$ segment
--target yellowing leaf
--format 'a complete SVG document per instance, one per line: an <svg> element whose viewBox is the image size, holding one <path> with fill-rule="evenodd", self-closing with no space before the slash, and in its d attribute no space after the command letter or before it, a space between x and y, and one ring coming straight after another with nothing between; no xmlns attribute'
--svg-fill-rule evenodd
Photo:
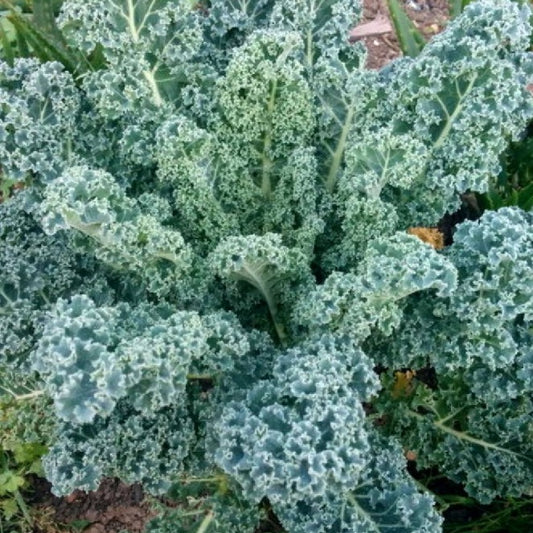
<svg viewBox="0 0 533 533"><path fill-rule="evenodd" d="M395 398L405 397L410 395L413 391L414 387L412 381L416 374L415 371L408 370L404 372L400 371L394 373L395 379L392 390L392 396Z"/></svg>
<svg viewBox="0 0 533 533"><path fill-rule="evenodd" d="M15 499L6 499L0 502L0 509L2 514L6 520L9 520L18 513L19 509L17 503Z"/></svg>
<svg viewBox="0 0 533 533"><path fill-rule="evenodd" d="M429 244L438 250L444 248L444 237L443 233L436 228L418 227L411 227L406 231L410 234L414 235L423 241Z"/></svg>
<svg viewBox="0 0 533 533"><path fill-rule="evenodd" d="M47 450L46 446L39 443L20 443L14 447L13 452L15 461L19 464L33 463L41 458L45 454Z"/></svg>
<svg viewBox="0 0 533 533"><path fill-rule="evenodd" d="M0 495L4 495L8 493L13 493L17 491L17 490L24 485L24 478L9 470L0 474Z"/></svg>

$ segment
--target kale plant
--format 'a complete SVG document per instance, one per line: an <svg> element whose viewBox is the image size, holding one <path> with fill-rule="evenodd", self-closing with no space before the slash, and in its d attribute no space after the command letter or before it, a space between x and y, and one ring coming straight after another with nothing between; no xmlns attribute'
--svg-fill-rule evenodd
<svg viewBox="0 0 533 533"><path fill-rule="evenodd" d="M152 525L154 531L252 532L269 508L290 533L437 532L443 523L433 498L406 469L406 452L421 467L439 470L484 504L500 497L531 493L532 457L533 213L509 206L458 226L451 247L433 246L416 235L459 207L464 192L486 192L509 143L518 140L533 115L533 100L526 88L533 78L528 7L508 0L474 1L414 58L401 58L379 72L365 70L365 48L346 39L362 12L359 0L214 0L207 2L168 0L66 0L55 22L67 47L85 56L99 55L101 68L69 69L60 63L27 58L0 63L0 161L2 178L22 189L0 205L1 371L38 383L34 392L52 401L55 419L43 468L57 495L96 488L105 475L143 484L154 496L182 491L195 511L170 513ZM429 367L437 377L430 384L419 376ZM191 483L205 483L191 496Z"/></svg>

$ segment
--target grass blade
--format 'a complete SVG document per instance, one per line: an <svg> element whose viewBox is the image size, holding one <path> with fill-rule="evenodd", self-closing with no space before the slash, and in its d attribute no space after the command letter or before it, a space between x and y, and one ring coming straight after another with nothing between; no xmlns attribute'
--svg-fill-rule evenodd
<svg viewBox="0 0 533 533"><path fill-rule="evenodd" d="M533 183L532 183L524 187L518 192L517 205L523 209L527 211L533 209Z"/></svg>
<svg viewBox="0 0 533 533"><path fill-rule="evenodd" d="M77 66L76 62L68 51L61 49L51 38L44 34L28 20L14 11L8 18L10 22L14 25L17 30L31 47L33 53L42 61L57 61L63 64L69 71L74 72Z"/></svg>
<svg viewBox="0 0 533 533"><path fill-rule="evenodd" d="M0 44L2 48L4 58L9 65L13 66L15 54L11 41L4 27L4 23L8 23L6 18L2 17L0 20Z"/></svg>
<svg viewBox="0 0 533 533"><path fill-rule="evenodd" d="M33 0L33 22L36 28L41 31L41 33L49 37L57 46L65 51L67 50L67 45L62 34L56 25L55 12L56 2L52 0Z"/></svg>
<svg viewBox="0 0 533 533"><path fill-rule="evenodd" d="M390 14L402 52L406 55L412 57L418 56L425 44L425 40L423 36L415 26L413 22L409 18L397 0L387 0L387 3Z"/></svg>
<svg viewBox="0 0 533 533"><path fill-rule="evenodd" d="M461 14L464 9L472 0L449 0L449 6L450 18L454 18Z"/></svg>

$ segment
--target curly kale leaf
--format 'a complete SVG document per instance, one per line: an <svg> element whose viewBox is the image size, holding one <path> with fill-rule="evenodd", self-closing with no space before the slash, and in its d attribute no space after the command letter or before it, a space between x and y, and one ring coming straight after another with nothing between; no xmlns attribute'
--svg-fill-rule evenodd
<svg viewBox="0 0 533 533"><path fill-rule="evenodd" d="M239 284L245 284L256 292L250 296L260 296L267 305L277 336L283 344L287 341L288 309L300 293L311 287L312 277L304 254L298 249L290 249L283 245L280 235L267 233L261 236L256 235L229 237L221 242L209 257L210 268L228 285L228 295L234 302L234 308L238 309L242 293L239 289Z"/></svg>
<svg viewBox="0 0 533 533"><path fill-rule="evenodd" d="M359 479L345 492L331 492L323 499L302 499L294 505L280 505L275 509L284 526L290 531L296 533L306 533L311 530L320 533L349 533L390 531L396 533L433 533L441 530L442 519L433 507L433 500L429 495L420 493L417 485L406 471L405 459L399 446L370 431L369 438L371 448L369 452L369 462Z"/></svg>
<svg viewBox="0 0 533 533"><path fill-rule="evenodd" d="M361 13L361 2L357 0L297 0L292 2L278 2L273 10L271 23L272 27L281 27L299 34L303 45L301 61L305 67L308 81L313 90L316 104L315 111L317 126L317 151L320 155L319 162L320 175L327 190L332 191L342 166L348 134L352 127L358 110L362 108L363 95L367 93L365 87L372 76L361 69L365 59L365 52L363 48L349 43L348 36L350 29L356 25Z"/></svg>
<svg viewBox="0 0 533 533"><path fill-rule="evenodd" d="M313 69L320 60L333 58L339 61L341 53L345 54L345 60L349 57L352 47L348 41L348 33L357 23L361 13L361 0L296 0L291 2L277 2L272 13L271 25L275 27L285 27L300 34L305 46L304 54L306 67Z"/></svg>
<svg viewBox="0 0 533 533"><path fill-rule="evenodd" d="M513 365L519 351L516 330L523 322L530 323L532 319L533 283L533 269L531 261L533 220L532 215L517 208L503 208L498 211L485 213L478 221L468 221L458 226L453 243L444 253L445 258L457 269L457 287L449 297L433 299L413 295L406 303L405 320L394 337L385 340L386 348L376 347L376 360L387 366L424 366L428 363L443 372L463 371L480 364L493 370L500 369L504 371Z"/></svg>
<svg viewBox="0 0 533 533"><path fill-rule="evenodd" d="M456 284L456 270L452 264L430 246L412 235L398 233L388 238L376 239L369 248L357 271L345 274L336 272L329 276L324 283L316 288L314 292L303 296L295 308L295 320L310 331L320 328L341 332L362 341L376 328L388 335L400 325L403 316L402 301L412 294L434 288L438 294L444 295L454 291Z"/></svg>
<svg viewBox="0 0 533 533"><path fill-rule="evenodd" d="M522 315L527 320L533 319L533 268L531 262L533 251L533 213L525 212L517 208L503 208L493 212L486 212L478 222L465 222L458 227L454 237L454 242L447 254L458 270L461 281L459 289L451 303L457 316L472 323L472 329L489 330L504 322L511 321Z"/></svg>
<svg viewBox="0 0 533 533"><path fill-rule="evenodd" d="M119 400L128 398L130 405L138 411L146 414L184 401L188 380L201 379L215 380L234 371L241 359L246 359L260 340L250 337L233 314L220 312L200 316L195 312L173 310L171 306L144 303L134 307L123 302L116 305L99 306L86 295L75 295L70 301L58 300L45 322L37 348L32 355L32 366L44 381L46 391L52 398L59 419L80 424L92 422L96 416L104 418L112 414Z"/></svg>
<svg viewBox="0 0 533 533"><path fill-rule="evenodd" d="M227 403L216 423L213 432L219 442L215 455L216 462L242 485L248 497L258 502L266 495L274 505L298 500L302 496L316 497L324 495L328 489L342 490L349 486L363 471L367 463L368 442L366 432L363 427L364 413L361 402L370 397L377 389L377 379L366 356L349 339L325 336L303 346L289 349L276 361L272 380L258 383L250 389L244 401ZM337 398L334 404L328 400L332 397Z"/></svg>
<svg viewBox="0 0 533 533"><path fill-rule="evenodd" d="M146 413L138 413L126 403L122 402L109 418L95 418L93 423L80 425L66 422L59 425L56 440L43 460L46 477L51 481L54 493L58 495L67 495L76 490L96 490L103 477L116 476L129 483L141 482L153 494L164 494L183 470L184 460L194 439L193 425L183 404L174 405L163 410Z"/></svg>
<svg viewBox="0 0 533 533"><path fill-rule="evenodd" d="M405 472L405 461L398 446L389 444L366 426L362 403L375 394L378 384L369 359L349 338L326 335L299 347L289 349L279 356L274 368L272 379L252 386L244 400L228 403L218 418L213 431L219 444L214 456L217 464L239 482L248 498L256 502L267 496L283 525L291 531L300 532L308 531L333 532L380 531L382 527L400 532L419 531L436 532L441 520L433 509L431 497L419 494L415 484Z"/></svg>
<svg viewBox="0 0 533 533"><path fill-rule="evenodd" d="M339 254L354 247L360 249L365 244L351 239L362 234L357 228L360 218L352 215L354 198L363 203L381 201L391 206L381 210L397 218L397 229L436 224L446 211L453 212L459 205L459 195L469 190L486 191L490 177L498 174L501 155L511 139L517 139L533 113L531 97L525 87L531 81L532 63L528 52L530 28L528 8L505 0L481 0L468 6L462 16L452 21L447 31L435 37L415 60L405 59L395 62L373 79L367 79L368 87L361 91L362 106L347 133L343 171L337 181L336 194L342 233L337 235ZM379 226L386 235L392 230L388 216L380 216ZM334 268L347 268L353 259L340 255Z"/></svg>
<svg viewBox="0 0 533 533"><path fill-rule="evenodd" d="M52 234L64 229L73 230L84 236L85 250L94 250L97 258L119 270L133 272L144 278L149 290L160 295L165 295L176 289L176 285L191 268L192 252L178 231L165 226L153 215L144 214L136 200L128 197L112 175L102 170L95 170L85 167L74 167L68 169L45 189L40 209L43 216L42 224L47 233Z"/></svg>
<svg viewBox="0 0 533 533"><path fill-rule="evenodd" d="M407 448L417 452L417 461L422 468L437 466L458 483L463 483L468 494L485 504L500 496L517 496L530 490L533 461L531 454L532 335L531 306L533 288L531 257L533 250L531 238L532 215L515 208L505 208L495 212L486 212L478 221L462 223L456 231L453 244L446 252L447 258L455 264L458 274L457 289L443 300L414 296L406 308L405 319L396 336L374 343L370 342L366 348L378 363L394 368L402 367L415 368L431 365L437 371L437 389L431 390L419 382L414 393L401 400L387 397L381 412L386 413L392 430Z"/></svg>
<svg viewBox="0 0 533 533"><path fill-rule="evenodd" d="M222 203L232 210L242 210L242 220L252 219L253 210L261 209L262 201L270 199L279 179L279 173L287 163L287 159L293 150L309 144L314 127L312 93L304 75L304 70L299 60L302 44L298 34L277 30L254 32L241 47L235 51L224 75L218 82L216 96L220 112L210 118L220 144L218 156L224 174L217 184ZM242 232L253 232L245 227Z"/></svg>
<svg viewBox="0 0 533 533"><path fill-rule="evenodd" d="M56 411L61 419L83 422L90 422L97 413L109 414L113 409L117 399L125 394L125 383L118 364L108 346L118 343L118 335L115 328L120 316L118 309L95 306L91 299L85 296L74 297L70 304L60 299L55 307L54 314L45 325L37 348L33 354L33 369L39 373L45 382L47 390L54 400Z"/></svg>
<svg viewBox="0 0 533 533"><path fill-rule="evenodd" d="M41 64L35 59L19 58L12 67L0 60L0 154L1 168L8 178L18 181L31 181L35 177L42 181L47 182L57 177L65 166L76 161L72 152L72 143L77 133L77 117L79 112L81 99L72 77L59 63L49 63Z"/></svg>
<svg viewBox="0 0 533 533"><path fill-rule="evenodd" d="M207 14L203 22L204 32L204 39L207 44L206 59L222 70L226 67L234 48L241 46L249 35L255 30L266 27L269 23L271 12L277 0L216 0L211 2Z"/></svg>
<svg viewBox="0 0 533 533"><path fill-rule="evenodd" d="M216 138L206 130L195 125L193 121L181 116L176 116L163 123L157 130L157 177L163 187L172 187L173 208L176 213L176 223L184 237L200 254L209 251L223 238L231 234L239 233L238 220L235 214L224 209L224 204L220 199L214 177Z"/></svg>
<svg viewBox="0 0 533 533"><path fill-rule="evenodd" d="M71 291L82 290L102 301L113 298L115 292L108 283L107 274L104 270L98 269L96 264L88 258L82 258L71 249L67 240L60 235L52 237L46 235L26 210L28 195L22 192L0 204L0 283L0 335L2 339L0 346L0 365L28 368L27 356L34 348L41 334L45 316L57 299L69 295Z"/></svg>
<svg viewBox="0 0 533 533"><path fill-rule="evenodd" d="M420 468L438 467L448 477L458 483L462 483L469 495L486 504L498 497L517 497L531 489L531 477L533 473L533 457L531 449L533 405L531 401L531 383L516 377L531 370L531 362L520 361L505 378L489 374L439 377L437 390L431 390L422 383L418 383L413 392L401 398L395 397L388 392L383 393L382 413L387 413L385 420L389 431L399 438L405 448L412 451ZM489 387L492 391L499 385L503 386L499 394L486 401L491 395L486 391L477 397L469 392L473 383L479 389Z"/></svg>
<svg viewBox="0 0 533 533"><path fill-rule="evenodd" d="M100 112L111 118L116 118L136 106L149 105L156 108L168 104L181 104L180 91L186 84L188 72L200 45L202 35L190 2L159 0L110 0L103 9L99 0L68 0L63 3L59 23L67 38L86 53L90 53L99 47L107 63L106 68L84 75L83 85Z"/></svg>

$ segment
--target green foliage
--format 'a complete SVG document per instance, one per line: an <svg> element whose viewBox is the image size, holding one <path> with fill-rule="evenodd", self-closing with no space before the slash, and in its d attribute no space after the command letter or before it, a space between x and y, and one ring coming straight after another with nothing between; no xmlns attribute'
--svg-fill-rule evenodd
<svg viewBox="0 0 533 533"><path fill-rule="evenodd" d="M522 140L511 145L504 157L503 169L499 176L491 182L489 190L477 198L481 208L495 210L505 206L517 206L527 211L533 209L533 138L532 134L533 128L530 124L527 136Z"/></svg>
<svg viewBox="0 0 533 533"><path fill-rule="evenodd" d="M464 10L473 0L448 0L449 5L450 15L453 18L459 16ZM523 5L524 4L530 2L530 0L513 0Z"/></svg>
<svg viewBox="0 0 533 533"><path fill-rule="evenodd" d="M460 15L468 4L473 0L449 0L450 17L454 18Z"/></svg>
<svg viewBox="0 0 533 533"><path fill-rule="evenodd" d="M198 477L184 478L178 490L172 489L168 493L173 500L173 506L169 507L156 503L154 508L159 514L146 526L146 533L173 533L177 531L185 533L225 533L230 531L234 533L255 533L264 513L261 509L248 503L243 497L238 487L233 484L224 474L216 474L211 477L203 478Z"/></svg>
<svg viewBox="0 0 533 533"><path fill-rule="evenodd" d="M5 532L13 531L28 532L32 530L34 523L33 514L25 502L23 493L29 484L27 475L43 475L41 458L48 450L48 446L54 430L54 422L50 412L49 400L42 395L42 391L31 389L37 385L33 379L22 380L16 374L2 369L0 376L0 531Z"/></svg>
<svg viewBox="0 0 533 533"><path fill-rule="evenodd" d="M481 506L472 501L458 497L457 502L470 514L475 516L475 520L469 523L459 520L449 520L443 531L447 533L471 533L473 526L478 533L498 533L502 531L527 531L533 517L533 503L532 498L508 498L496 501L490 506Z"/></svg>
<svg viewBox="0 0 533 533"><path fill-rule="evenodd" d="M97 488L103 476L117 476L156 495L171 494L177 505L152 522L152 531L253 532L268 508L291 533L349 533L378 530L435 533L443 527L434 499L406 470L405 450L416 452L418 467L435 469L462 486L472 500L487 503L528 493L531 481L533 221L528 210L508 206L457 226L452 246L439 251L407 231L412 227L435 226L446 212L454 212L466 192L487 192L511 142L519 142L532 115L529 9L509 0L475 1L415 57L401 58L379 73L364 70L365 50L345 38L361 13L357 0L216 0L203 4L173 0L66 0L54 19L48 3L35 4L28 55L43 34L53 43L40 51L50 57L14 57L22 51L12 47L0 64L0 157L4 202L0 203L0 367L18 414L33 405L46 406L46 424L38 424L40 410L28 410L27 433L18 431L8 461L30 460L33 443L47 445L43 468L57 495ZM413 386L392 380L398 370L429 368L437 377L431 385L416 377ZM30 19L19 10L10 16L19 35ZM78 55L102 59L80 73ZM18 477L5 478L5 485L14 491ZM525 166L516 162L515 174L522 176Z"/></svg>
<svg viewBox="0 0 533 533"><path fill-rule="evenodd" d="M533 282L531 266L533 216L516 208L505 208L495 212L488 212L477 222L466 222L459 227L447 255L458 270L458 288L447 298L435 304L423 296L423 306L412 299L406 311L405 327L395 337L385 339L367 348L382 365L409 368L433 367L437 371L438 387L433 389L421 382L408 394L392 396L388 390L383 390L382 411L391 432L399 436L405 448L416 452L418 465L422 468L437 466L451 479L464 485L466 492L480 502L489 503L499 495L518 497L529 492L533 466L531 445L533 408L531 394L533 390L532 369L532 350ZM472 471L472 464L483 464L483 468Z"/></svg>
<svg viewBox="0 0 533 533"><path fill-rule="evenodd" d="M512 144L504 156L501 172L491 177L488 191L482 194L478 194L475 208L496 210L501 207L515 205L527 210L533 209L533 184L531 176L533 165L531 158L533 151L533 142L530 132L525 138ZM416 57L421 53L426 42L423 36L416 28L400 4L397 0L386 0L400 47L405 56ZM472 0L449 0L450 16L454 18L460 15ZM523 5L528 0L514 0Z"/></svg>
<svg viewBox="0 0 533 533"><path fill-rule="evenodd" d="M17 1L1 0L0 5L4 10L0 15L0 56L12 65L17 57L37 57L41 62L56 61L62 64L71 72L77 76L89 69L99 68L104 64L97 48L91 55L85 55L77 49L70 46L56 24L56 17L63 0L21 0Z"/></svg>
<svg viewBox="0 0 533 533"><path fill-rule="evenodd" d="M523 139L511 144L503 157L501 172L493 177L490 182L488 191L482 194L477 194L475 208L495 210L505 206L517 206L525 210L533 210L533 161L532 157L533 149L532 127L531 122ZM472 0L450 0L450 13L452 17L458 16ZM527 3L528 0L514 0L522 4ZM533 46L533 36L530 41Z"/></svg>

